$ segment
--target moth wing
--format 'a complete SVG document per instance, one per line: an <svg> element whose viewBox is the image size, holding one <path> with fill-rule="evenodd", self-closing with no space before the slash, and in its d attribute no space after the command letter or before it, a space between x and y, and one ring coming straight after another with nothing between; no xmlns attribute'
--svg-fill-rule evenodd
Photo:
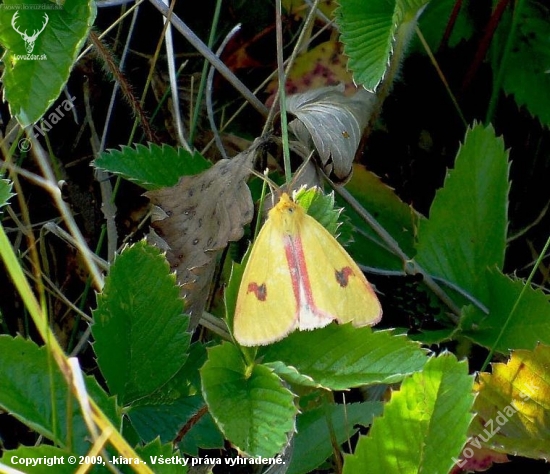
<svg viewBox="0 0 550 474"><path fill-rule="evenodd" d="M306 214L301 235L307 269L314 303L317 309L323 312L332 314L339 323L352 322L354 326L373 325L380 321L382 314L381 305L374 291L357 265L335 238L318 222L310 216Z"/></svg>
<svg viewBox="0 0 550 474"><path fill-rule="evenodd" d="M234 337L242 346L251 346L264 345L281 339L291 332L297 326L297 301L294 295L290 270L285 252L283 232L279 229L268 219L262 228L255 242L242 278L238 294L234 318Z"/></svg>

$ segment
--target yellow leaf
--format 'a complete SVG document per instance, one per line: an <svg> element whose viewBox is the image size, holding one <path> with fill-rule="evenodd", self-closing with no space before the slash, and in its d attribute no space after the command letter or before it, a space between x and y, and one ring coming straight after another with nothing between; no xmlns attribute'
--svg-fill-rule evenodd
<svg viewBox="0 0 550 474"><path fill-rule="evenodd" d="M481 373L476 388L479 392L473 409L477 414L471 426L471 443L481 444L498 452L548 460L550 456L550 347L539 345L534 351L518 350L514 352L507 364L498 363L493 365L493 374Z"/></svg>

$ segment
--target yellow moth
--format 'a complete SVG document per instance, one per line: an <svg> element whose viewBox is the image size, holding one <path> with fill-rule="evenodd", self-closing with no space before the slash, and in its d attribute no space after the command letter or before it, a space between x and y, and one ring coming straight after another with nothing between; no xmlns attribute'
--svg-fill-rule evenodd
<svg viewBox="0 0 550 474"><path fill-rule="evenodd" d="M234 318L234 338L243 346L265 345L280 340L295 329L308 330L324 327L334 320L340 323L352 322L357 327L376 324L380 320L382 313L381 306L372 288L354 261L330 233L285 193L277 204L269 211L268 218L258 235L245 269L238 294Z"/></svg>

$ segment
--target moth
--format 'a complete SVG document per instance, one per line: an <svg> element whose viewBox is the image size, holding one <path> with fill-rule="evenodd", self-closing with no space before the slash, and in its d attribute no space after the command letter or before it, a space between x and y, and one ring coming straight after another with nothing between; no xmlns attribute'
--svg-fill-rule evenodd
<svg viewBox="0 0 550 474"><path fill-rule="evenodd" d="M283 192L278 203L269 211L268 218L258 235L251 252L239 289L234 318L233 334L238 343L244 346L255 346L268 344L280 340L296 329L311 330L324 327L333 321L340 323L351 323L357 327L376 324L381 319L382 309L376 294L355 262L331 234L287 194Z"/></svg>

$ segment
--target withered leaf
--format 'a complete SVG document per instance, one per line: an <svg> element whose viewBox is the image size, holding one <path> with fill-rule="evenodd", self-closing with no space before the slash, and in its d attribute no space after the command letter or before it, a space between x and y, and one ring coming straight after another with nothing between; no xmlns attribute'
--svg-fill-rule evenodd
<svg viewBox="0 0 550 474"><path fill-rule="evenodd" d="M499 452L550 461L550 347L540 344L533 351L515 350L507 364L499 363L492 364L492 373L479 373L479 381L474 388L479 392L474 405L476 415L470 428L471 444L479 445Z"/></svg>
<svg viewBox="0 0 550 474"><path fill-rule="evenodd" d="M289 124L289 128L299 141L311 149L311 140L317 152L325 174L337 182L344 182L348 180L352 170L353 160L361 138L362 133L370 116L374 98L373 94L361 89L350 97L343 94L344 86L323 87L298 94L291 95L287 99L287 111L297 117Z"/></svg>
<svg viewBox="0 0 550 474"><path fill-rule="evenodd" d="M151 236L150 241L164 249L172 269L176 271L178 281L182 286L182 295L186 301L186 310L191 316L191 329L196 326L204 309L208 297L217 255L231 241L239 240L243 235L243 227L250 222L253 216L253 203L246 181L253 168L256 150L259 142L257 140L252 147L229 160L220 160L213 167L198 175L182 177L176 186L146 193L152 203L158 207L152 221L156 236Z"/></svg>

